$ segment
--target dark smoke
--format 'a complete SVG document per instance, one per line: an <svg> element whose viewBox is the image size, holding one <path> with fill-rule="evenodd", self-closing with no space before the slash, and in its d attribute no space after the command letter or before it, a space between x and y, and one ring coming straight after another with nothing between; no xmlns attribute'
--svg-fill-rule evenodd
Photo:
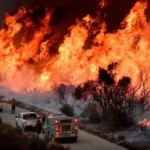
<svg viewBox="0 0 150 150"><path fill-rule="evenodd" d="M108 32L112 32L116 31L119 27L121 22L122 22L129 12L137 0L106 0L108 1L108 5L106 8L102 9L99 8L99 4L100 0L0 0L0 20L1 22L4 18L4 14L7 12L14 13L20 5L21 6L25 6L34 8L36 6L41 6L37 9L36 9L35 13L31 14L31 18L37 26L39 24L38 19L39 17L43 17L44 15L44 9L45 7L49 8L53 8L53 12L52 19L50 23L50 25L52 28L52 32L50 36L44 38L50 38L55 39L53 45L49 48L51 49L50 53L53 54L57 54L58 50L58 46L62 43L64 35L68 34L68 28L75 23L76 18L80 19L84 17L88 14L89 14L94 17L94 16L98 15L100 16L96 16L100 18L102 17L105 21L107 24ZM92 42L95 35L91 35L87 41L87 46L85 43L85 49L91 47L89 46L93 44ZM149 10L145 13L150 14ZM99 14L95 12L99 10ZM31 33L30 29L28 33ZM30 40L31 36L28 40ZM97 26L97 24L94 25Z"/></svg>
<svg viewBox="0 0 150 150"><path fill-rule="evenodd" d="M29 0L0 0L0 22L2 22L4 18L6 12L14 13L19 6L29 4L32 2Z"/></svg>
<svg viewBox="0 0 150 150"><path fill-rule="evenodd" d="M119 28L120 24L125 18L127 16L131 9L138 0L108 0L108 6L104 9L102 11L103 17L108 26L108 31L110 32L114 31Z"/></svg>
<svg viewBox="0 0 150 150"><path fill-rule="evenodd" d="M148 7L145 13L147 17L147 21L150 21L150 1L148 1Z"/></svg>
<svg viewBox="0 0 150 150"><path fill-rule="evenodd" d="M99 4L100 0L0 0L0 15L1 21L3 17L4 19L4 14L7 12L14 12L19 6L26 5L30 6L37 5L49 7L49 8L54 7L55 9L52 22L50 23L53 25L58 25L63 26L67 28L69 26L73 24L76 19L77 18L81 18L87 15L88 14L94 15L98 7L98 2ZM102 15L105 16L104 18L107 24L110 31L115 29L118 28L118 27L120 23L125 17L128 13L129 11L137 0L107 0L109 4L108 7L102 10Z"/></svg>

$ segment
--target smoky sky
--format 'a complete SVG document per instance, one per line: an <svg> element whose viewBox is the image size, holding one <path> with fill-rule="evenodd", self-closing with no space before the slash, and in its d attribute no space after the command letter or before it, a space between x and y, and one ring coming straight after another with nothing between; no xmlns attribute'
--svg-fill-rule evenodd
<svg viewBox="0 0 150 150"><path fill-rule="evenodd" d="M27 6L32 6L37 5L49 7L55 7L54 15L53 17L52 24L62 24L62 23L70 25L77 19L75 18L81 18L87 15L88 14L94 15L94 14L98 8L98 2L99 4L100 0L0 0L0 22L1 20L1 23L4 18L5 13L8 12L12 13L16 11L19 6L23 6L23 5ZM104 15L105 16L105 20L111 30L118 27L119 24L124 18L137 0L107 0L109 4L107 8L103 10L102 11L102 15Z"/></svg>
<svg viewBox="0 0 150 150"><path fill-rule="evenodd" d="M4 16L6 12L10 12L10 13L15 11L17 8L18 7L23 4L24 5L26 3L25 0L0 0L0 20L1 22L4 18Z"/></svg>
<svg viewBox="0 0 150 150"><path fill-rule="evenodd" d="M45 6L49 8L51 7L55 7L55 10L53 15L52 24L57 25L64 24L63 27L67 27L66 28L75 22L76 18L81 18L87 15L88 14L95 15L95 13L98 8L100 0L0 0L0 21L2 22L4 18L5 13L8 12L12 13L16 11L18 7L23 6L30 6L34 7L34 5L36 5ZM101 14L108 25L108 29L111 31L115 30L119 25L120 23L125 17L129 12L132 7L137 0L106 0L108 1L108 5L105 9L101 10Z"/></svg>
<svg viewBox="0 0 150 150"><path fill-rule="evenodd" d="M99 11L99 17L102 17L103 19L107 24L108 33L109 32L114 32L119 28L120 24L124 19L130 11L131 9L138 0L107 0L108 4L106 8L100 9L99 4L100 0L0 0L0 22L2 22L4 18L4 16L6 12L10 12L12 14L16 12L18 7L22 6L31 7L39 6L42 9L40 9L34 14L32 18L36 18L35 16L42 15L45 7L54 9L51 22L50 21L50 25L52 29L52 35L51 35L55 40L54 44L53 42L51 53L57 53L58 47L61 43L63 40L64 34L65 36L68 32L68 28L75 23L76 19L80 19L84 17L88 14L89 14L93 17L97 15L96 11ZM92 36L91 39L86 40L89 46L92 40ZM150 14L150 11L147 11L147 14ZM36 19L35 20L35 25L36 23Z"/></svg>
<svg viewBox="0 0 150 150"><path fill-rule="evenodd" d="M89 14L94 17L97 15L96 11L100 11L99 17L103 18L107 24L108 32L112 32L116 30L119 26L120 24L129 12L130 10L133 6L136 1L137 0L106 0L108 1L108 5L105 9L100 9L99 4L100 0L0 0L0 22L2 23L4 16L6 12L10 12L12 14L16 12L18 7L22 6L31 7L40 6L40 8L32 17L36 25L37 24L38 24L36 20L37 16L42 16L45 7L54 9L51 22L50 23L52 30L51 38L55 39L53 45L52 43L51 52L53 54L57 54L59 45L63 42L64 34L65 36L68 32L68 28L75 23L76 19L80 19L84 17ZM88 49L92 43L92 38L94 37L90 37L87 40L85 48Z"/></svg>
<svg viewBox="0 0 150 150"><path fill-rule="evenodd" d="M108 7L102 11L104 12L102 13L106 14L106 17L104 19L105 21L108 25L108 30L112 31L116 29L120 26L120 24L128 14L133 6L134 6L135 2L139 0L108 0L109 2Z"/></svg>

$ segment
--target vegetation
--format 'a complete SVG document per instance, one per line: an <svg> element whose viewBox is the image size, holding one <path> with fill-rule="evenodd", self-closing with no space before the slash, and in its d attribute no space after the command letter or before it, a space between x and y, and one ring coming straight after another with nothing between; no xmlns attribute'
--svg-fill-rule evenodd
<svg viewBox="0 0 150 150"><path fill-rule="evenodd" d="M97 81L87 81L87 82L80 85L75 89L74 95L76 99L82 99L87 100L94 103L93 108L93 109L86 107L82 114L86 114L87 109L91 110L91 115L94 117L94 113L93 115L92 112L94 109L96 113L97 108L99 111L97 112L101 113L101 122L104 122L105 124L106 125L117 128L128 127L134 124L134 123L133 119L135 106L138 100L139 99L144 97L142 96L137 97L136 93L141 87L134 89L131 84L131 80L129 77L125 76L120 79L121 80L116 80L116 71L117 63L113 63L109 65L107 69L99 68L98 77ZM95 116L99 116L100 115L95 114L97 115ZM145 102L145 98L143 101ZM91 118L91 116L88 117Z"/></svg>
<svg viewBox="0 0 150 150"><path fill-rule="evenodd" d="M89 118L89 121L92 123L99 123L100 121L100 114L98 110L96 109L94 108L96 108L96 104L91 102L89 102L81 114L81 117L85 118L83 119Z"/></svg>
<svg viewBox="0 0 150 150"><path fill-rule="evenodd" d="M59 100L59 102L61 105L60 111L64 114L68 116L69 116L73 117L74 115L74 109L71 105L67 103L69 95L69 93L73 93L72 92L73 87L72 86L68 86L64 84L62 84L60 85L54 89L55 97L56 95L56 100Z"/></svg>
<svg viewBox="0 0 150 150"><path fill-rule="evenodd" d="M60 84L59 86L55 88L53 92L54 92L55 96L55 99L59 101L59 103L63 105L63 104L67 104L68 98L70 95L70 93L72 93L74 89L74 86L70 85L69 86L64 84Z"/></svg>
<svg viewBox="0 0 150 150"><path fill-rule="evenodd" d="M35 136L34 135L30 136L26 135L19 129L14 128L10 125L9 124L1 123L0 126L0 149L3 150L9 150L13 149L18 150L69 150L69 148L65 148L61 145L54 143L47 143L47 141L42 140Z"/></svg>
<svg viewBox="0 0 150 150"><path fill-rule="evenodd" d="M62 85L58 85L60 86L55 89L54 90L56 97L56 99L58 99L61 105L62 104L66 104L67 103L68 91L68 87L64 84L60 84Z"/></svg>
<svg viewBox="0 0 150 150"><path fill-rule="evenodd" d="M63 104L61 108L60 109L62 113L68 116L69 116L73 117L74 115L74 109L71 105L67 104Z"/></svg>

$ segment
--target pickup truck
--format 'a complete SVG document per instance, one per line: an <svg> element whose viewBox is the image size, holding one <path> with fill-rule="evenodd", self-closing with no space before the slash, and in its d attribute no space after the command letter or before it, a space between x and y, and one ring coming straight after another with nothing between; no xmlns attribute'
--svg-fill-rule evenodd
<svg viewBox="0 0 150 150"><path fill-rule="evenodd" d="M20 113L17 117L16 115L16 123L15 121L16 126L21 128L25 130L29 127L31 127L35 128L36 126L37 118L37 114L34 112L24 112Z"/></svg>

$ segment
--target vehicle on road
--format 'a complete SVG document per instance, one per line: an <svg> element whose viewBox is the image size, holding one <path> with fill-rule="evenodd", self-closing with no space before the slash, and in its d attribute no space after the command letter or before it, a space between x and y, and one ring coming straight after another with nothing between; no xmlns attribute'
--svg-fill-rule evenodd
<svg viewBox="0 0 150 150"><path fill-rule="evenodd" d="M3 112L3 104L0 100L0 112Z"/></svg>
<svg viewBox="0 0 150 150"><path fill-rule="evenodd" d="M34 112L24 112L20 113L17 117L16 115L16 123L15 121L16 126L22 128L24 130L25 130L30 127L31 128L35 128L36 127L36 123L38 118L38 115Z"/></svg>
<svg viewBox="0 0 150 150"><path fill-rule="evenodd" d="M48 115L43 126L42 132L43 132L45 139L53 141L57 140L66 139L71 139L75 142L77 141L78 135L78 120L79 119L75 118L68 117L64 115Z"/></svg>

